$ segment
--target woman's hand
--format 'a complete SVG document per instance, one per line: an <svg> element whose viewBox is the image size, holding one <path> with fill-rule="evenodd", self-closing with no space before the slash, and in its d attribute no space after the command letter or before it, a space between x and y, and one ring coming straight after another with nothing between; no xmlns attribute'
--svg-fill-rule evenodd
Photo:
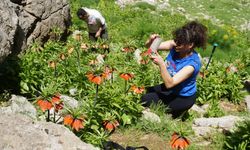
<svg viewBox="0 0 250 150"><path fill-rule="evenodd" d="M160 37L159 34L153 34L151 36L150 34L150 39L152 42L155 38Z"/></svg>
<svg viewBox="0 0 250 150"><path fill-rule="evenodd" d="M150 46L154 40L155 38L160 37L158 34L154 34L150 35L150 36L148 40L147 40L145 44L147 48L150 47Z"/></svg>
<svg viewBox="0 0 250 150"><path fill-rule="evenodd" d="M159 66L164 65L165 64L163 59L158 53L157 51L154 55L150 55L150 57L153 61L153 62Z"/></svg>

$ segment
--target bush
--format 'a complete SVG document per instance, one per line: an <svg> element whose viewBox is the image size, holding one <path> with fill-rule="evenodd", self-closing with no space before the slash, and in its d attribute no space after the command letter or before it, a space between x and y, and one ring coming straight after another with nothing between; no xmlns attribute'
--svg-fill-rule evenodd
<svg viewBox="0 0 250 150"><path fill-rule="evenodd" d="M214 26L213 28L209 33L209 40L208 42L212 45L214 43L218 43L221 48L224 49L230 49L233 44L235 44L235 41L240 39L238 37L239 33L233 28L225 25L221 27Z"/></svg>
<svg viewBox="0 0 250 150"><path fill-rule="evenodd" d="M226 134L226 138L224 146L225 149L236 150L249 150L250 148L250 119L246 120L237 125L236 130L232 132L227 135Z"/></svg>
<svg viewBox="0 0 250 150"><path fill-rule="evenodd" d="M216 101L223 99L226 99L236 104L243 100L243 94L241 91L243 88L242 80L237 68L231 64L230 63L226 63L224 64L215 60L213 60L208 69L209 70L205 70L205 66L204 65L201 72L202 76L199 77L197 81L198 87L198 96L197 100L198 104L203 104L207 102Z"/></svg>

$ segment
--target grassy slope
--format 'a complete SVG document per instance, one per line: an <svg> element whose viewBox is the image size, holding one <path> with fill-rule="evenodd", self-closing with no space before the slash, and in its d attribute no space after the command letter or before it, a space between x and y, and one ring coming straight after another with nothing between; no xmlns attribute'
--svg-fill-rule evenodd
<svg viewBox="0 0 250 150"><path fill-rule="evenodd" d="M229 26L233 26L237 29L240 29L240 25L245 24L245 23L250 21L250 11L249 7L250 5L250 1L248 0L218 0L195 0L191 1L181 0L170 0L170 4L173 8L177 9L175 8L181 7L185 9L185 14L189 14L195 18L204 18L204 14L211 17L211 18L215 18L219 20L219 22L214 21L214 19L210 19L212 22L213 20L215 24L224 24ZM235 59L236 54L242 52L249 52L248 47L249 49L250 45L249 44L244 47L239 47L235 45L233 45L231 49L225 48L221 48L219 47L216 53L215 52L214 58L220 60L225 60L227 61L231 59ZM248 32L242 33L241 32L239 36L245 36L239 40L245 40L244 44L245 43L249 43L250 35L249 30ZM211 52L212 48L213 47L208 47L207 51L201 52L202 56L209 56Z"/></svg>
<svg viewBox="0 0 250 150"><path fill-rule="evenodd" d="M90 1L71 0L72 6L72 13L74 25L74 29L86 29L85 24L76 17L75 13L78 8L83 6L86 7L95 8L99 9L106 18L109 29L109 34L112 42L128 43L135 42L139 47L143 47L143 44L147 37L152 33L158 33L166 39L171 39L171 31L178 26L182 25L186 20L179 15L171 16L170 13L165 12L161 15L157 15L158 17L148 11L142 12L144 11L137 12L133 10L121 10L117 7L112 6L102 7L98 6L98 0ZM237 25L241 24L250 17L249 9L245 8L249 5L243 5L241 1L236 1L226 2L225 0L216 2L212 1L191 1L191 2L180 0L182 1L170 0L171 7L177 8L178 7L183 7L186 11L187 14L193 14L193 16L201 17L200 13L208 14L210 16L214 16L230 26L231 25ZM237 38L235 43L238 44L233 44L231 48L224 48L219 46L218 49L213 57L220 60L227 60L234 59L235 55L235 52L245 52L250 45L246 45L247 41L249 41L250 37L248 39L249 33L240 33ZM208 45L206 51L199 51L203 57L209 57L213 46ZM238 20L236 21L229 21L228 17L229 18L233 18ZM209 32L213 31L213 27L209 27ZM240 42L243 42L242 46L238 47ZM149 10L153 10L152 7L148 6ZM210 24L212 23L208 21L204 21ZM221 42L221 40L217 38L218 42ZM233 12L237 9L238 13ZM147 7L146 5L142 6L143 8ZM119 14L123 12L123 15Z"/></svg>
<svg viewBox="0 0 250 150"><path fill-rule="evenodd" d="M238 26L243 24L250 20L250 11L249 7L250 5L250 1L248 0L194 0L190 1L182 0L170 0L170 4L175 8L179 7L183 7L186 11L188 14L192 14L195 16L200 16L202 17L201 13L216 17L218 19L223 23L235 26Z"/></svg>

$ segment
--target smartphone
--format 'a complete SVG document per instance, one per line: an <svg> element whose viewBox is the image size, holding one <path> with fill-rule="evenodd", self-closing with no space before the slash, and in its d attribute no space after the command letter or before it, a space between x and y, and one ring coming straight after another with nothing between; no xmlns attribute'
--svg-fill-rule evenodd
<svg viewBox="0 0 250 150"><path fill-rule="evenodd" d="M150 46L150 48L149 48L151 52L151 54L155 54L156 53L158 48L160 45L162 41L162 39L158 37L157 38L156 37Z"/></svg>

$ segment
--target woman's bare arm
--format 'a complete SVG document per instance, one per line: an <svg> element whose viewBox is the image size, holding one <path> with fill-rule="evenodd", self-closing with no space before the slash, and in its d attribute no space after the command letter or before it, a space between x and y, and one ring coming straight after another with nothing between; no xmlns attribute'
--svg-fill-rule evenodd
<svg viewBox="0 0 250 150"><path fill-rule="evenodd" d="M166 87L167 88L171 88L179 84L184 81L192 75L194 71L194 67L192 66L187 66L183 68L179 71L172 77L170 75L166 68L164 61L160 55L156 52L156 55L152 55L151 58L152 59L154 60L152 61L158 65L160 69L160 73Z"/></svg>
<svg viewBox="0 0 250 150"><path fill-rule="evenodd" d="M158 49L161 50L169 50L175 46L177 45L175 44L174 40L167 40L169 41L165 41L161 43ZM159 35L157 34L152 34L148 40L146 41L145 45L148 49L152 43L153 42L155 38L159 37Z"/></svg>
<svg viewBox="0 0 250 150"><path fill-rule="evenodd" d="M173 48L173 47L177 45L175 44L174 40L170 40L162 42L158 48L160 50L169 50Z"/></svg>

